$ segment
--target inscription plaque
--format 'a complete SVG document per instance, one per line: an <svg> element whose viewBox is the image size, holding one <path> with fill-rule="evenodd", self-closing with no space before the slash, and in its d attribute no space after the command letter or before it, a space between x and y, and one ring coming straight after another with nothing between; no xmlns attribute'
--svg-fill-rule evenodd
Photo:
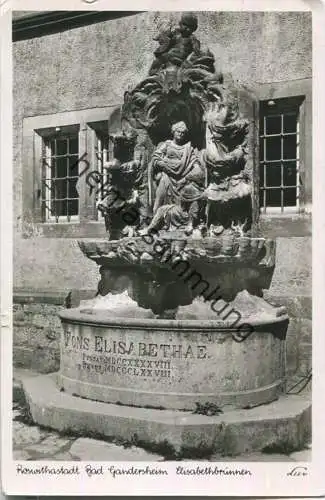
<svg viewBox="0 0 325 500"><path fill-rule="evenodd" d="M75 335L68 329L64 335L64 344L66 352L75 353L80 352L80 361L77 365L78 370L94 371L102 375L106 373L115 373L118 375L128 375L136 377L166 377L170 379L173 359L205 359L207 356L207 345L157 344L158 343L112 341L100 335L96 335L92 338ZM94 352L94 354L88 354L89 351Z"/></svg>

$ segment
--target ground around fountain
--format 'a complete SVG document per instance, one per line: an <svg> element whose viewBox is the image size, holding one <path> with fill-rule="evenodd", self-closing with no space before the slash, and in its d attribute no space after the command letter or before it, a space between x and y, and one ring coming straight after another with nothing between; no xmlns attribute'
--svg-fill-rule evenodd
<svg viewBox="0 0 325 500"><path fill-rule="evenodd" d="M167 453L154 453L128 442L102 440L87 436L67 435L33 424L28 415L21 384L22 379L40 375L27 370L15 369L14 374L13 397L13 459L32 461L37 460L52 461L56 460L65 461L140 461L151 462L171 460ZM290 453L286 450L271 450L267 452L251 452L234 457L213 455L205 457L201 459L195 458L194 461L201 461L221 462L230 461L245 462L249 461L264 462L307 462L311 460L311 447L309 443L303 450Z"/></svg>

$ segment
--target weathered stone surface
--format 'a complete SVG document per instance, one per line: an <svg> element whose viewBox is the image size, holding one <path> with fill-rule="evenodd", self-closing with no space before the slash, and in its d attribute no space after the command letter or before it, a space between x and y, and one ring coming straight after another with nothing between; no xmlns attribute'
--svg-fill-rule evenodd
<svg viewBox="0 0 325 500"><path fill-rule="evenodd" d="M63 302L62 305L58 305L47 303L45 303L40 300L29 304L24 304L23 307L24 313L33 315L40 314L49 316L53 316L50 320L55 324L56 323L59 327L59 324L57 320L57 311L63 308Z"/></svg>
<svg viewBox="0 0 325 500"><path fill-rule="evenodd" d="M31 455L25 450L13 450L13 460L29 460L31 459Z"/></svg>
<svg viewBox="0 0 325 500"><path fill-rule="evenodd" d="M62 448L66 448L71 442L71 439L61 437L57 434L48 434L48 436L40 442L36 444L31 445L26 448L28 452L34 455L47 455L52 456L62 450Z"/></svg>
<svg viewBox="0 0 325 500"><path fill-rule="evenodd" d="M312 347L311 343L300 342L299 347L299 370L301 374L308 373L312 368Z"/></svg>
<svg viewBox="0 0 325 500"><path fill-rule="evenodd" d="M45 341L45 337L41 329L36 328L32 325L30 321L25 321L24 324L16 324L14 327L14 339L15 345L20 345L24 346L33 347L44 346Z"/></svg>
<svg viewBox="0 0 325 500"><path fill-rule="evenodd" d="M58 453L51 457L51 460L71 461L76 460L80 460L77 458L72 456L70 452L65 452L61 453Z"/></svg>
<svg viewBox="0 0 325 500"><path fill-rule="evenodd" d="M33 355L33 351L32 347L23 346L19 345L15 345L13 349L13 363L16 368L25 368L29 367L29 369L32 365Z"/></svg>
<svg viewBox="0 0 325 500"><path fill-rule="evenodd" d="M277 217L260 217L258 226L259 234L266 235L269 237L287 237L289 233L293 237L311 236L312 232L311 213L304 214L294 214L290 217L281 217L281 215Z"/></svg>
<svg viewBox="0 0 325 500"><path fill-rule="evenodd" d="M288 329L288 339L291 339L299 344L301 342L303 342L311 344L312 338L312 320L305 318L301 318L291 317L290 323Z"/></svg>
<svg viewBox="0 0 325 500"><path fill-rule="evenodd" d="M300 338L302 342L309 343L311 344L312 340L312 320L307 318L302 318L300 324Z"/></svg>
<svg viewBox="0 0 325 500"><path fill-rule="evenodd" d="M13 372L13 395L14 409L16 404L18 412L24 404L25 398L24 393L22 387L22 379L39 375L39 373L34 371L21 368L14 367Z"/></svg>
<svg viewBox="0 0 325 500"><path fill-rule="evenodd" d="M59 386L69 393L99 401L160 408L195 410L197 404L212 403L220 409L251 407L274 400L281 393L284 380L284 339L287 320L286 315L276 318L272 308L273 317L256 315L244 321L256 329L242 342L236 340L237 330L221 320L164 320L152 319L115 317L116 310L112 307L107 311L96 310L93 314L87 314L77 309L66 311L61 315L65 332L61 342L61 366L58 378ZM210 311L212 317L219 316Z"/></svg>
<svg viewBox="0 0 325 500"><path fill-rule="evenodd" d="M34 376L39 376L39 373L35 371L29 369L13 367L13 380L14 386L22 386L22 381L27 378L36 377Z"/></svg>
<svg viewBox="0 0 325 500"><path fill-rule="evenodd" d="M20 345L13 348L13 358L14 366L21 368L30 369L36 371L40 373L49 373L54 372L58 370L60 365L60 352L58 347L50 348L51 347L45 348L29 347Z"/></svg>
<svg viewBox="0 0 325 500"><path fill-rule="evenodd" d="M18 309L14 314L14 341L13 356L14 366L35 370L41 373L47 373L58 370L59 365L59 341L61 330L61 326L58 313L63 307L52 304L41 303L20 304Z"/></svg>
<svg viewBox="0 0 325 500"><path fill-rule="evenodd" d="M16 418L21 416L22 412L21 409L13 409L12 415L14 420L15 418L16 420Z"/></svg>
<svg viewBox="0 0 325 500"><path fill-rule="evenodd" d="M43 373L48 373L57 369L59 365L59 339L61 328L59 319L57 313L62 307L50 304L38 303L23 304L16 314L19 321L14 316L14 344L13 355L14 365L18 367L28 368Z"/></svg>
<svg viewBox="0 0 325 500"><path fill-rule="evenodd" d="M209 456L215 454L236 456L251 451L260 451L266 448L285 447L289 449L302 449L306 443L310 442L311 426L311 406L308 398L295 396L284 397L273 403L249 410L233 411L223 415L209 417L188 412L127 407L92 401L74 397L59 391L52 376L46 375L24 381L24 389L34 421L57 430L78 433L82 432L84 436L96 434L109 438L116 437L133 443L136 437L138 446L154 445L158 451L160 447L168 448L170 453L176 453L190 457L199 454Z"/></svg>
<svg viewBox="0 0 325 500"><path fill-rule="evenodd" d="M269 293L275 296L311 296L312 285L311 280L311 273L312 237L293 237L291 238L277 238L277 252L275 269Z"/></svg>
<svg viewBox="0 0 325 500"><path fill-rule="evenodd" d="M288 331L286 342L286 373L287 377L290 377L298 371L299 367L299 344L295 335L289 335ZM291 320L290 323L290 329L294 328L293 327L292 323L296 323Z"/></svg>
<svg viewBox="0 0 325 500"><path fill-rule="evenodd" d="M312 453L311 449L307 449L303 450L290 454L290 458L295 461L302 462L308 462L312 461Z"/></svg>
<svg viewBox="0 0 325 500"><path fill-rule="evenodd" d="M288 328L286 342L286 372L289 377L296 373L301 374L305 373L311 367L312 357L311 359L312 331L312 320L307 318L295 317L291 317Z"/></svg>
<svg viewBox="0 0 325 500"><path fill-rule="evenodd" d="M294 460L289 456L284 454L276 453L272 454L268 454L260 452L256 452L254 453L246 453L246 454L233 457L226 457L215 455L210 458L210 461L230 462L230 461L239 462L293 462Z"/></svg>
<svg viewBox="0 0 325 500"><path fill-rule="evenodd" d="M19 309L13 312L13 321L15 326L15 323L20 322L18 323L25 321L25 315L22 307L19 303L17 306Z"/></svg>
<svg viewBox="0 0 325 500"><path fill-rule="evenodd" d="M13 446L17 448L25 446L28 444L32 444L40 442L46 435L45 431L41 430L36 426L27 426L21 422L13 421Z"/></svg>
<svg viewBox="0 0 325 500"><path fill-rule="evenodd" d="M32 320L32 324L35 328L39 328L42 329L50 326L50 318L44 314L34 314L31 319Z"/></svg>
<svg viewBox="0 0 325 500"><path fill-rule="evenodd" d="M273 294L272 290L264 290L264 298L274 305L281 305L285 306L287 310L290 317L300 319L312 319L312 299L311 295L296 295Z"/></svg>
<svg viewBox="0 0 325 500"><path fill-rule="evenodd" d="M14 314L18 314L18 320L14 316L14 324L19 335L14 337L17 342L23 343L28 340L37 342L41 345L45 338L39 330L47 329L58 335L60 333L61 329L58 313L62 308L56 306L55 311L48 311L45 304L39 304L40 309L37 313L32 312L32 313L22 310Z"/></svg>
<svg viewBox="0 0 325 500"><path fill-rule="evenodd" d="M164 459L161 456L147 452L140 448L134 446L125 448L124 447L98 440L86 438L78 438L72 445L70 449L70 453L72 456L81 460L90 461L88 460L97 461L159 461Z"/></svg>

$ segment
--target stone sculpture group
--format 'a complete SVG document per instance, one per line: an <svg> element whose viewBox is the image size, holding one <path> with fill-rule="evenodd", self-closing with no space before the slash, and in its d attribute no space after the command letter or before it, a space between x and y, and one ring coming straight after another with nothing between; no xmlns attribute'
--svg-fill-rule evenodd
<svg viewBox="0 0 325 500"><path fill-rule="evenodd" d="M112 137L114 148L114 159L103 165L112 180L106 198L97 205L103 213L110 239L140 235L153 230L166 231L180 231L187 236L194 235L199 238L209 235L232 234L240 229L243 233L251 228L251 181L247 167L247 142L250 124L240 114L236 87L232 83L223 83L223 76L215 71L213 54L207 49L201 48L200 43L193 34L197 27L197 19L195 14L182 14L178 29L161 32L156 38L160 44L155 53L155 59L149 71L149 76L131 91L125 93L122 115L122 131ZM124 211L136 209L138 215L131 230L123 220Z"/></svg>

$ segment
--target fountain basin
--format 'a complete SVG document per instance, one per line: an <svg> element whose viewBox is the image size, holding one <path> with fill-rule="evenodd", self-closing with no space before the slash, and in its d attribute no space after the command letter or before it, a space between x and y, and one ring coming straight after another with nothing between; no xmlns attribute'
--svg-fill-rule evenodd
<svg viewBox="0 0 325 500"><path fill-rule="evenodd" d="M284 311L273 308L261 315L243 317L242 322L234 325L233 320L209 319L158 319L150 316L151 312L137 307L138 317L134 314L130 298L130 308L125 310L126 317L114 317L113 308L104 310L83 308L66 310L60 313L63 329L61 344L61 365L58 381L59 387L72 395L98 401L133 406L195 411L197 404L212 404L223 411L239 408L252 407L273 401L282 393L285 377L285 340L288 318ZM182 317L182 312L177 316Z"/></svg>

